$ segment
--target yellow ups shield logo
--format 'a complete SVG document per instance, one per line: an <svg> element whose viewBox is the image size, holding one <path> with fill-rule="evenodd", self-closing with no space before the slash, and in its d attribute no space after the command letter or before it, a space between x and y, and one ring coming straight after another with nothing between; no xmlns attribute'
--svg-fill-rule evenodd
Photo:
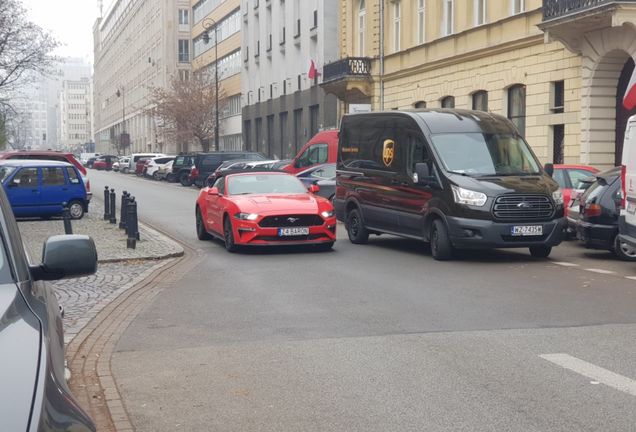
<svg viewBox="0 0 636 432"><path fill-rule="evenodd" d="M395 155L395 143L392 139L388 139L384 141L383 146L383 161L385 165L385 166L390 167L393 162Z"/></svg>

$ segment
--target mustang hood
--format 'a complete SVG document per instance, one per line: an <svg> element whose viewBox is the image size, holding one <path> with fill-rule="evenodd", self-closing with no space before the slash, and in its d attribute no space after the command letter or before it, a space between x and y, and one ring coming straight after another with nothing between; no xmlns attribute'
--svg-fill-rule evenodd
<svg viewBox="0 0 636 432"><path fill-rule="evenodd" d="M317 213L319 206L319 199L309 193L305 194L290 195L282 194L266 194L237 196L233 197L233 200L239 208L241 212L266 214L275 213L287 213L291 214L296 213Z"/></svg>
<svg viewBox="0 0 636 432"><path fill-rule="evenodd" d="M13 431L27 431L29 416L32 407L40 353L40 327L39 322L27 306L16 286L11 284L0 285L0 398L3 402L0 406L0 417L2 424L2 430ZM37 416L32 420L37 422Z"/></svg>

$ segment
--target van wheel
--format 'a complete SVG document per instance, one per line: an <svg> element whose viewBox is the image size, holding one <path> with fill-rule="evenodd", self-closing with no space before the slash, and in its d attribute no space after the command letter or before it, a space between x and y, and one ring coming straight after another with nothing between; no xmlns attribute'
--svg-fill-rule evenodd
<svg viewBox="0 0 636 432"><path fill-rule="evenodd" d="M434 259L440 261L448 260L452 258L454 250L445 224L441 219L435 219L432 224L430 237L431 253Z"/></svg>
<svg viewBox="0 0 636 432"><path fill-rule="evenodd" d="M77 200L75 200L70 202L68 206L70 215L72 219L76 219L74 220L81 219L84 215L84 207L83 203Z"/></svg>
<svg viewBox="0 0 636 432"><path fill-rule="evenodd" d="M358 209L354 209L349 212L346 221L346 227L349 239L352 243L357 244L366 244L368 241L369 234L367 230L364 226L360 213Z"/></svg>
<svg viewBox="0 0 636 432"><path fill-rule="evenodd" d="M617 234L614 243L614 248L613 252L615 253L618 258L624 261L636 261L636 250L627 244L620 241Z"/></svg>
<svg viewBox="0 0 636 432"><path fill-rule="evenodd" d="M550 255L552 248L553 247L543 246L532 246L529 248L531 256L538 258L546 258Z"/></svg>

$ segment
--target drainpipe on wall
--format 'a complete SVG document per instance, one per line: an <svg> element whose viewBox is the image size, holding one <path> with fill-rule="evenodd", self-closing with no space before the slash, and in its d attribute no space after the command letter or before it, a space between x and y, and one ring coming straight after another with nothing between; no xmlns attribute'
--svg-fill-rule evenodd
<svg viewBox="0 0 636 432"><path fill-rule="evenodd" d="M380 18L379 56L380 70L379 74L380 88L380 110L383 111L384 109L384 79L383 81L384 73L384 0L379 0Z"/></svg>

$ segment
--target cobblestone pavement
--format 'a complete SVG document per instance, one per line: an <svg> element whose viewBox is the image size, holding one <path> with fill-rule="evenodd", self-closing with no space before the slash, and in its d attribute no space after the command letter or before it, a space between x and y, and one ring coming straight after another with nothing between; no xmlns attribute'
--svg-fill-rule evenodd
<svg viewBox="0 0 636 432"><path fill-rule="evenodd" d="M183 254L183 250L180 245L149 227L140 223L139 230L141 240L137 242L136 249L129 249L125 246L127 242L124 230L119 229L118 224L111 224L103 219L103 202L93 198L90 205L90 210L82 219L72 221L73 233L90 235L95 241L100 263L134 259L152 259L179 256ZM63 220L57 218L49 220L20 221L19 225L23 241L30 256L33 261L40 260L43 242L51 235L64 234Z"/></svg>
<svg viewBox="0 0 636 432"><path fill-rule="evenodd" d="M59 302L65 313L64 322L66 343L70 342L86 324L102 309L119 295L171 261L163 258L183 255L183 250L180 245L164 235L140 223L140 239L136 249L126 249L126 234L115 225L103 220L103 203L97 200L92 200L90 210L82 220L72 221L73 233L90 235L94 240L98 251L99 263L97 272L92 276L51 282ZM22 221L18 223L24 244L32 262L37 262L41 259L42 246L49 236L64 233L63 223L60 218L48 220L36 220Z"/></svg>

